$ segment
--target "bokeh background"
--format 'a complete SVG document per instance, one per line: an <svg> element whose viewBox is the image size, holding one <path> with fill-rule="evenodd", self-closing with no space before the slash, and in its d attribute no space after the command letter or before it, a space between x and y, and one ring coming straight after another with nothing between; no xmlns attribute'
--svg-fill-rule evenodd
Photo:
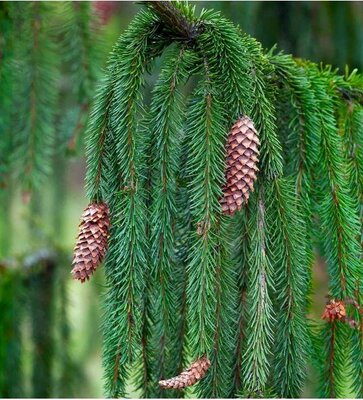
<svg viewBox="0 0 363 400"><path fill-rule="evenodd" d="M102 397L101 325L102 299L105 288L102 268L98 269L92 280L82 285L70 278L71 257L80 215L87 204L84 187L85 162L84 133L93 93L114 43L127 26L142 5L131 2L66 2L34 4L30 2L0 2L0 397ZM194 3L197 10L212 8L219 10L248 33L257 38L267 50L276 44L278 49L295 56L331 64L343 71L348 64L350 69L363 67L363 2L257 2L203 1ZM36 71L37 63L46 70L47 66L37 48L43 44L26 34L26 25L37 28L46 18L45 37L49 36L56 65L49 66L55 74L52 78L52 88L45 86L36 99L41 107L51 106L49 124L55 131L55 143L46 176L39 185L29 184L13 159L21 158L14 139L21 129L19 122L30 116L32 109L23 107L23 103L31 101L32 85L22 87L26 56L33 53L40 55L27 61ZM321 302L327 291L325 267L322 262L315 267L314 296ZM56 91L50 106L48 96L51 89ZM40 69L38 80L42 80L44 71ZM152 76L147 81L150 86L156 77ZM310 389L307 385L304 395L309 396ZM28 70L27 82L33 82ZM312 313L320 313L312 305Z"/></svg>

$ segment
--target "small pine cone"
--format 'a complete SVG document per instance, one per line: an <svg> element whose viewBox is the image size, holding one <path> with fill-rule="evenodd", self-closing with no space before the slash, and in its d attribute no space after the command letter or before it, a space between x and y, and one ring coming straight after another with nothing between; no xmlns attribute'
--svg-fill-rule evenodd
<svg viewBox="0 0 363 400"><path fill-rule="evenodd" d="M210 361L205 355L199 359L193 363L192 363L190 367L177 376L166 380L159 381L159 386L164 389L182 389L189 386L194 385L198 381L204 377L206 373L210 366Z"/></svg>
<svg viewBox="0 0 363 400"><path fill-rule="evenodd" d="M110 224L109 219L109 211L108 206L104 203L91 203L84 211L82 215L81 222L79 226L79 232L75 248L74 249L74 256L72 264L73 268L71 272L74 278L80 280L82 283L89 279L97 267L102 261L107 248L107 242L109 234L109 228Z"/></svg>
<svg viewBox="0 0 363 400"><path fill-rule="evenodd" d="M221 204L223 213L227 215L232 215L241 209L243 205L247 203L256 178L259 149L259 141L257 132L251 119L247 116L243 116L234 124L228 136L227 149L226 170L225 175L226 181L225 185L222 189L224 195L220 202Z"/></svg>
<svg viewBox="0 0 363 400"><path fill-rule="evenodd" d="M322 316L322 319L328 320L331 322L336 319L340 320L344 320L346 316L346 312L345 307L343 301L335 301L333 298L326 306L324 312Z"/></svg>

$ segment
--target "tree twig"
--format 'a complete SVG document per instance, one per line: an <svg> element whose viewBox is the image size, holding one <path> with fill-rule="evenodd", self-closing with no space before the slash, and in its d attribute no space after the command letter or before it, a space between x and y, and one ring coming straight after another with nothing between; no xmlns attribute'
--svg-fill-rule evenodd
<svg viewBox="0 0 363 400"><path fill-rule="evenodd" d="M171 31L175 35L175 39L184 40L188 42L193 42L199 33L199 29L200 25L192 22L187 19L183 14L172 2L168 1L148 1L143 3L145 4L158 15L165 25L167 29Z"/></svg>

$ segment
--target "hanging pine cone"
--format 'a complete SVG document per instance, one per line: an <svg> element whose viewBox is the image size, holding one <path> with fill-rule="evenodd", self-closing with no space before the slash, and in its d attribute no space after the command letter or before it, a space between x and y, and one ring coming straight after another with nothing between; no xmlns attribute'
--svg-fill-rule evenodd
<svg viewBox="0 0 363 400"><path fill-rule="evenodd" d="M226 184L222 189L224 195L220 202L224 214L231 215L242 208L243 204L247 203L251 192L253 190L253 186L256 176L259 151L259 141L257 132L251 119L247 116L243 116L233 125L228 137L227 148L227 157L226 161L227 165L225 174Z"/></svg>
<svg viewBox="0 0 363 400"><path fill-rule="evenodd" d="M207 371L210 366L210 361L205 355L199 359L193 363L192 363L190 367L177 376L166 380L159 381L159 386L164 389L182 389L189 386L194 385L196 382L204 377Z"/></svg>
<svg viewBox="0 0 363 400"><path fill-rule="evenodd" d="M82 283L89 279L97 267L102 261L106 251L109 232L109 211L108 206L104 203L91 203L84 211L79 228L79 232L76 245L74 249L74 253L72 274L74 278L80 280Z"/></svg>
<svg viewBox="0 0 363 400"><path fill-rule="evenodd" d="M345 320L346 314L345 306L343 302L344 301L335 301L333 298L326 306L324 312L321 319L325 319L330 321L331 322L336 319L341 320Z"/></svg>

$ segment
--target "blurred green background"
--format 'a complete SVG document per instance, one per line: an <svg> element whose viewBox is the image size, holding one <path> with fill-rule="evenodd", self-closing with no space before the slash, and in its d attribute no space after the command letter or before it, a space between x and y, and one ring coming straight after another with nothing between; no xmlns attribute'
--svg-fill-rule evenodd
<svg viewBox="0 0 363 400"><path fill-rule="evenodd" d="M102 267L98 270L91 281L82 285L70 278L71 257L80 215L87 204L84 188L85 160L83 136L90 101L113 44L142 6L131 2L97 2L80 4L60 2L45 4L52 18L47 30L65 45L58 52L57 100L54 115L55 132L63 132L51 159L51 172L39 189L31 191L23 185L21 176L14 177L5 170L6 179L0 185L0 397L102 397L101 322L104 281ZM259 40L267 50L276 44L278 49L296 56L324 62L344 70L345 65L363 70L363 2L258 2L202 1L195 4L197 9L212 8L219 10L244 30ZM74 68L71 56L67 49L67 26L64 22L64 14L70 11L65 7L76 7L78 15L87 14L84 22L88 24L84 31L92 34L91 39L82 37L86 54L81 57L88 62L84 67L87 81L81 95L74 96ZM12 57L21 38L22 21L20 15L25 4L1 2L0 7L0 80L0 89L5 87L6 75L4 59ZM323 298L327 292L324 264L320 264L315 270L314 290L316 298ZM0 116L17 107L16 99L3 90L0 94ZM17 131L12 129L13 114L8 122L0 126L0 142L4 142ZM0 158L0 173L5 160Z"/></svg>

